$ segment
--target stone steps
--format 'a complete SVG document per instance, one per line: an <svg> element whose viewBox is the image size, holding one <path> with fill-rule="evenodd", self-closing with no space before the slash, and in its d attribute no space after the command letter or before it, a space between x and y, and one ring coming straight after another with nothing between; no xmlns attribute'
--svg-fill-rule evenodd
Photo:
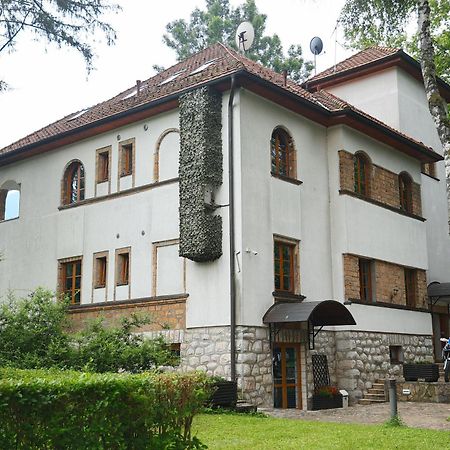
<svg viewBox="0 0 450 450"><path fill-rule="evenodd" d="M249 403L242 400L238 400L234 409L235 409L236 412L246 413L250 413L257 412L257 406L254 405Z"/></svg>
<svg viewBox="0 0 450 450"><path fill-rule="evenodd" d="M371 388L369 388L367 392L362 399L360 399L358 403L362 405L369 405L374 404L383 403L387 401L386 399L384 387L384 382L380 382L380 379L375 383L373 383Z"/></svg>

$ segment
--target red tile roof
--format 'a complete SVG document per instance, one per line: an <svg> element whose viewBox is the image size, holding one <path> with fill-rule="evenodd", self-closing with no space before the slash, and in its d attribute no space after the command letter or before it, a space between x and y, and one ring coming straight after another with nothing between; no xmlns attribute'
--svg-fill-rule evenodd
<svg viewBox="0 0 450 450"><path fill-rule="evenodd" d="M339 110L356 111L367 119L385 128L386 132L394 133L403 139L405 135L393 129L337 98L323 92L311 93L304 89L299 85L289 80L285 83L284 76L253 61L219 43L212 46L198 53L141 83L139 93L136 93L136 86L131 87L112 98L83 110L65 117L35 132L0 150L0 163L3 158L7 158L16 151L26 152L32 148L35 150L51 141L59 139L70 134L76 135L88 127L93 127L105 122L111 121L120 115L134 111L141 107L149 107L159 100L163 101L171 97L175 97L183 92L201 85L223 79L230 75L242 72L264 82L269 86L277 87L286 93L293 94L294 98L318 109L324 117ZM437 154L427 147L410 138L406 137L413 145L422 147L421 151L431 151L430 156L434 158L440 158ZM378 48L372 50L371 56L387 54L398 50ZM359 61L365 59L360 56Z"/></svg>
<svg viewBox="0 0 450 450"><path fill-rule="evenodd" d="M351 56L345 60L333 66L310 78L307 82L315 81L332 76L367 65L368 64L373 63L399 53L403 50L398 48L376 47L370 47Z"/></svg>

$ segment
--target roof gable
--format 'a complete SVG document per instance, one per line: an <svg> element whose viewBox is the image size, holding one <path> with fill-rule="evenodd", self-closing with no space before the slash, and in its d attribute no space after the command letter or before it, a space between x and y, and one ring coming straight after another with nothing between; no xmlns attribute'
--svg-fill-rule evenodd
<svg viewBox="0 0 450 450"><path fill-rule="evenodd" d="M322 89L339 84L392 67L400 67L422 83L423 81L420 63L399 48L391 48L374 46L363 50L351 56L345 60L329 68L314 76L301 85L310 91ZM437 79L441 95L450 103L450 85L440 78Z"/></svg>

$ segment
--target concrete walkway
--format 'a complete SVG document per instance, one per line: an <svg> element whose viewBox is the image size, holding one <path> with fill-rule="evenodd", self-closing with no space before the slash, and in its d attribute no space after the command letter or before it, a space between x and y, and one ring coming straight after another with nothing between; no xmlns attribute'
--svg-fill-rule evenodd
<svg viewBox="0 0 450 450"><path fill-rule="evenodd" d="M388 402L374 405L357 405L344 409L343 408L317 411L304 411L293 409L280 409L258 408L258 411L262 412L274 417L296 419L312 421L325 421L347 423L376 424L381 424L387 421L390 416L390 406ZM427 428L439 430L446 430L450 431L450 422L446 419L450 417L450 404L436 403L398 402L398 411L401 418L407 426L418 428Z"/></svg>

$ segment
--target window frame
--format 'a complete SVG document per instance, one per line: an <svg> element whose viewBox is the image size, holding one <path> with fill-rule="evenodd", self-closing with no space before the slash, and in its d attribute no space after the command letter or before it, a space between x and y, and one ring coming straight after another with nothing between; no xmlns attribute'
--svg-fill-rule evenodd
<svg viewBox="0 0 450 450"><path fill-rule="evenodd" d="M405 172L403 172L398 175L399 193L399 202L401 210L413 214L413 202L412 191L413 181L410 175Z"/></svg>
<svg viewBox="0 0 450 450"><path fill-rule="evenodd" d="M373 281L374 269L374 261L370 259L366 258L358 258L358 263L360 291L360 300L366 303L372 303L374 300L374 285Z"/></svg>
<svg viewBox="0 0 450 450"><path fill-rule="evenodd" d="M0 222L12 221L20 218L21 200L21 184L11 180L5 182L0 188ZM9 203L8 198L11 194L16 192L18 193L17 204L14 204L15 208L13 209L17 209L17 214L13 216L7 216L7 207Z"/></svg>
<svg viewBox="0 0 450 450"><path fill-rule="evenodd" d="M59 269L59 288L58 290L61 295L68 296L70 305L77 305L81 304L82 284L83 267L82 260L82 256L76 256L78 257L73 257L61 259L58 261ZM68 278L73 278L70 290L66 289ZM67 272L67 268L72 265L72 274L68 277ZM79 278L79 287L76 291L76 279ZM77 266L79 263L79 273L77 276ZM78 300L75 298L78 296Z"/></svg>
<svg viewBox="0 0 450 450"><path fill-rule="evenodd" d="M276 177L297 180L297 157L293 138L289 132L282 127L276 127L272 132L270 140L271 170L271 174ZM285 152L284 173L280 167L280 163L284 159L280 156ZM280 146L280 137L282 137L284 141L284 151Z"/></svg>
<svg viewBox="0 0 450 450"><path fill-rule="evenodd" d="M62 205L70 205L78 203L85 200L86 182L86 174L84 166L82 162L78 160L72 160L66 167L64 171L63 180ZM73 187L75 172L78 180L76 185L76 189L75 196L74 195Z"/></svg>
<svg viewBox="0 0 450 450"><path fill-rule="evenodd" d="M274 236L273 243L273 273L274 293L297 295L300 291L299 266L299 242L300 241L278 236ZM287 248L289 253L289 275L288 273L289 286L285 287L284 279L285 279L283 266L285 262L283 258L283 248ZM276 250L278 247L278 255L280 255L279 262L279 273L277 273L277 265ZM277 287L277 280L276 282L277 275L280 279L279 287Z"/></svg>
<svg viewBox="0 0 450 450"><path fill-rule="evenodd" d="M361 152L357 152L354 156L354 192L359 195L366 197L370 197L370 172L371 162L369 157L365 153Z"/></svg>
<svg viewBox="0 0 450 450"><path fill-rule="evenodd" d="M107 146L96 150L96 183L98 184L108 182L110 181L111 167L111 146Z"/></svg>
<svg viewBox="0 0 450 450"><path fill-rule="evenodd" d="M405 303L407 307L413 308L417 308L417 273L416 269L405 267L404 270L404 277L405 299Z"/></svg>
<svg viewBox="0 0 450 450"><path fill-rule="evenodd" d="M93 270L93 289L104 289L107 287L108 277L108 261L109 251L94 253Z"/></svg>
<svg viewBox="0 0 450 450"><path fill-rule="evenodd" d="M131 250L130 246L125 248L119 249L116 250L115 279L115 287L126 286L131 286Z"/></svg>
<svg viewBox="0 0 450 450"><path fill-rule="evenodd" d="M119 179L125 177L130 176L134 177L135 165L135 138L131 138L120 142L119 143ZM126 162L126 167L123 166Z"/></svg>

